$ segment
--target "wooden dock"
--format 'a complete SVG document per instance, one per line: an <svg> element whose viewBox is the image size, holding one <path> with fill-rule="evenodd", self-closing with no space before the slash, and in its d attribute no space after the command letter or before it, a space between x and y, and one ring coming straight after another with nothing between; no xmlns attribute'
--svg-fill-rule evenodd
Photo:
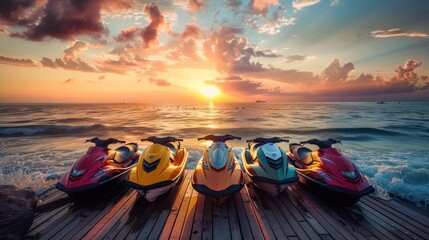
<svg viewBox="0 0 429 240"><path fill-rule="evenodd" d="M68 199L66 194L56 190L52 190L46 193L37 209L37 213L32 226L26 236L27 239L222 239L375 239L429 239L429 219L428 214L396 200L387 201L369 196L365 197L353 207L343 208L331 206L310 193L303 185L295 184L286 192L275 198L271 198L250 186L245 186L242 191L220 206L213 204L209 199L195 191L189 182L194 170L186 170L182 179L174 189L160 197L157 201L150 203L139 197L136 191L124 186L116 189L98 201L77 204Z"/></svg>

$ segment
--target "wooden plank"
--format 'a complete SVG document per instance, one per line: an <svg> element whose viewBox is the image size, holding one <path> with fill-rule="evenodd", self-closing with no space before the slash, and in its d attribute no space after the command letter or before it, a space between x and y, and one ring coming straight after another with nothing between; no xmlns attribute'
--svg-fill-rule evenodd
<svg viewBox="0 0 429 240"><path fill-rule="evenodd" d="M246 214L243 200L241 199L241 195L236 193L233 197L235 204L238 216L238 218L240 226L241 234L244 240L245 239L253 239L252 230L251 230L247 214ZM260 233L261 238L262 237L262 233Z"/></svg>
<svg viewBox="0 0 429 240"><path fill-rule="evenodd" d="M244 189L244 193L245 197L248 197L250 201L250 205L251 209L253 212L256 219L265 239L274 239L275 237L270 225L269 224L265 215L259 205L249 197L252 195L250 194L255 195L255 193L251 187L246 186L242 189Z"/></svg>
<svg viewBox="0 0 429 240"><path fill-rule="evenodd" d="M137 198L137 192L135 191L131 191L130 196L130 197L126 196L122 199L127 199L121 207L118 203L120 207L108 221L104 224L104 220L108 220L108 217L101 219L100 224L100 225L97 224L93 229L94 229L98 226L101 226L100 230L94 235L93 239L101 239L105 237L109 231L111 231L114 227L118 227L122 224L117 224L117 223L121 218L130 208Z"/></svg>
<svg viewBox="0 0 429 240"><path fill-rule="evenodd" d="M202 235L202 239L204 240L208 240L213 239L213 219L212 210L213 204L212 200L208 197L207 196L204 200L204 213L203 218Z"/></svg>
<svg viewBox="0 0 429 240"><path fill-rule="evenodd" d="M373 209L365 204L361 204L361 207L364 212L366 212L370 213L374 216L373 221L376 218L380 220L385 223L384 226L388 226L389 231L393 233L397 236L402 239L408 239L406 238L413 239L418 239L417 235L411 232L395 222L391 219L385 216L374 209ZM424 239L429 239L429 236L428 236L421 238Z"/></svg>
<svg viewBox="0 0 429 240"><path fill-rule="evenodd" d="M213 204L212 215L213 213L213 238L216 239L226 239L224 240L231 239L231 238L227 208L227 206L225 202L219 206L215 204Z"/></svg>
<svg viewBox="0 0 429 240"><path fill-rule="evenodd" d="M192 194L193 190L192 184L189 184L187 189L186 191L179 210L175 212L177 215L172 229L168 229L168 230L164 228L162 233L161 234L161 238L163 238L163 236L168 236L163 234L165 232L171 231L170 235L169 233L170 239L176 239L180 238L181 233L186 220L187 214L188 209ZM170 212L171 216L173 212Z"/></svg>
<svg viewBox="0 0 429 240"><path fill-rule="evenodd" d="M125 197L124 197L111 208L96 224L92 227L90 231L86 233L86 235L81 239L90 240L88 239L93 239L100 230L114 217L117 212L121 210L125 203L133 196L135 196L134 191L129 191Z"/></svg>
<svg viewBox="0 0 429 240"><path fill-rule="evenodd" d="M186 192L188 192L189 194L188 187L192 187L190 183L190 182L192 175L191 171L188 171L188 173L180 190L178 194L175 199L174 203L172 207L169 211L169 214L164 226L163 226L161 234L159 237L162 239L168 239L170 235L173 228L179 211L181 206L182 206L183 202ZM181 227L180 225L179 236L180 236Z"/></svg>
<svg viewBox="0 0 429 240"><path fill-rule="evenodd" d="M416 226L421 225L425 227L424 230L426 233L429 227L429 212L425 211L426 215L421 214L423 213L418 212L402 203L402 200L396 199L392 199L389 201L381 199L377 197L369 196L367 196L362 199L367 200L373 202L378 202L382 205L376 204L384 209L389 206L390 210L386 209L386 210L391 211L393 210L392 214L393 213L402 219L401 217L405 217L413 220L413 222Z"/></svg>
<svg viewBox="0 0 429 240"><path fill-rule="evenodd" d="M281 201L278 197L274 201L273 205L271 207L278 221L282 223L282 227L287 236L296 236L301 239L309 239L309 238L305 232L299 224L299 223Z"/></svg>
<svg viewBox="0 0 429 240"><path fill-rule="evenodd" d="M199 195L198 192L193 189L190 202L189 205L185 218L185 222L183 228L180 238L183 239L190 239L193 231L192 230L196 212L197 207L198 195Z"/></svg>
<svg viewBox="0 0 429 240"><path fill-rule="evenodd" d="M289 194L290 193L289 197L292 198L292 197L296 199L295 203L300 204L296 207L301 208L299 207L307 209L307 211L311 213L314 218L327 230L334 239L355 239L355 237L351 235L348 231L341 226L335 223L335 220L328 216L326 212L322 211L321 207L313 207L310 202L307 201L304 196L301 195L299 191L295 188L297 186L295 185L289 189Z"/></svg>
<svg viewBox="0 0 429 240"><path fill-rule="evenodd" d="M235 202L233 197L229 198L227 202L226 202L228 210L228 215L229 223L231 234L231 238L234 239L242 239L241 234L240 224L238 218L237 210L236 209Z"/></svg>
<svg viewBox="0 0 429 240"><path fill-rule="evenodd" d="M88 214L84 214L78 215L80 216L73 221L78 221L78 224L64 236L64 239L80 239L105 215L110 209L110 207L117 203L129 190L129 188L124 188L120 189L116 189L119 191L113 191L111 195L107 196L104 200L99 203L97 203L92 212Z"/></svg>
<svg viewBox="0 0 429 240"><path fill-rule="evenodd" d="M191 239L193 240L200 239L202 238L203 224L204 208L205 196L201 194L199 194L195 191L193 192L196 192L198 197L194 220L192 228L192 234Z"/></svg>
<svg viewBox="0 0 429 240"><path fill-rule="evenodd" d="M397 223L403 226L408 229L412 232L414 232L424 239L429 239L429 228L420 223L416 220L411 218L411 216L415 216L417 214L411 209L409 209L409 216L403 214L399 212L388 206L391 203L386 201L383 205L383 203L370 198L365 198L360 201L373 209L374 209L393 220ZM429 218L427 218L428 223L429 222Z"/></svg>
<svg viewBox="0 0 429 240"><path fill-rule="evenodd" d="M64 209L66 208L70 208L73 203L71 202L70 202L65 205L60 207L59 207L47 212L44 212L36 217L35 218L30 229L29 228L29 233L27 233L27 235L33 231L34 229L38 227L42 224L44 224L45 221L56 215Z"/></svg>
<svg viewBox="0 0 429 240"><path fill-rule="evenodd" d="M160 239L160 235L162 230L162 228L167 220L168 216L170 212L169 210L162 210L149 236L148 239L154 240L156 239Z"/></svg>
<svg viewBox="0 0 429 240"><path fill-rule="evenodd" d="M161 214L162 209L170 209L173 204L177 194L181 188L183 184L183 179L189 171L185 170L181 178L177 184L167 193L159 197L156 201L149 203L142 197L138 200L136 204L140 206L133 206L135 210L133 212L130 216L128 222L121 230L117 235L115 239L132 239L141 238L145 239L148 238L152 231L154 226ZM161 202L164 204L157 204Z"/></svg>
<svg viewBox="0 0 429 240"><path fill-rule="evenodd" d="M289 199L286 195L288 195L287 191L279 196L278 195L279 200L278 205L281 204L285 206L289 211L291 214L298 222L307 221L316 232L320 235L329 234L317 220L307 211L305 207L301 208L297 208Z"/></svg>
<svg viewBox="0 0 429 240"><path fill-rule="evenodd" d="M282 229L279 222L278 222L273 213L272 210L268 209L264 209L266 210L263 210L266 217L274 234L276 239L287 239L286 235Z"/></svg>
<svg viewBox="0 0 429 240"><path fill-rule="evenodd" d="M250 227L253 237L253 238L258 239L263 239L264 235L261 228L260 229L258 221L256 218L255 214L251 205L252 204L249 197L246 193L244 189L239 192L240 198L240 199L243 203L244 207L244 211L246 214Z"/></svg>

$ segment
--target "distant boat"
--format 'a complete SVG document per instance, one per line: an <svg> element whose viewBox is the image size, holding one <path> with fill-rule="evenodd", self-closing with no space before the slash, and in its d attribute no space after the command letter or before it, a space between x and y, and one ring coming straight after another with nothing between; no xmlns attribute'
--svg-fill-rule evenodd
<svg viewBox="0 0 429 240"><path fill-rule="evenodd" d="M259 100L260 99L256 100L256 103L265 103L267 101Z"/></svg>
<svg viewBox="0 0 429 240"><path fill-rule="evenodd" d="M383 101L377 101L377 104L385 104L385 102Z"/></svg>

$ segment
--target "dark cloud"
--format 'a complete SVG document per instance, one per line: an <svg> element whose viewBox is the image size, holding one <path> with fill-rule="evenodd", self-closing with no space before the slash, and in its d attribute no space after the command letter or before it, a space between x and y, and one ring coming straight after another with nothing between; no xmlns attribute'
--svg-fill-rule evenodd
<svg viewBox="0 0 429 240"><path fill-rule="evenodd" d="M285 57L286 62L290 63L301 62L309 59L310 57L306 55L298 54L291 54Z"/></svg>
<svg viewBox="0 0 429 240"><path fill-rule="evenodd" d="M149 82L158 86L165 87L172 86L171 82L168 81L164 79L156 78L149 78L148 80Z"/></svg>
<svg viewBox="0 0 429 240"><path fill-rule="evenodd" d="M37 1L35 0L4 0L0 1L0 23L13 26L20 26L24 25L29 24L30 19L28 19L29 16L26 17L25 14L28 10L35 6Z"/></svg>
<svg viewBox="0 0 429 240"><path fill-rule="evenodd" d="M279 87L268 89L270 88L264 88L261 82L254 81L250 80L245 80L240 77L236 76L230 76L225 78L218 78L214 80L205 81L205 84L209 85L213 85L218 87L224 91L230 94L254 95L280 95L281 92Z"/></svg>
<svg viewBox="0 0 429 240"><path fill-rule="evenodd" d="M226 7L237 8L241 6L243 2L240 0L230 0L226 2L225 5Z"/></svg>
<svg viewBox="0 0 429 240"><path fill-rule="evenodd" d="M121 42L130 42L135 40L135 39L138 35L141 30L138 28L134 26L128 28L121 30L121 31L115 38L116 41Z"/></svg>
<svg viewBox="0 0 429 240"><path fill-rule="evenodd" d="M141 35L143 39L144 43L147 48L151 47L157 44L158 42L159 29L165 25L165 21L164 17L161 13L156 3L156 1L146 5L144 12L148 15L150 22L141 32Z"/></svg>
<svg viewBox="0 0 429 240"><path fill-rule="evenodd" d="M4 64L17 66L24 67L35 67L37 66L35 62L33 60L29 59L24 59L9 57L1 55L0 56L0 64Z"/></svg>
<svg viewBox="0 0 429 240"><path fill-rule="evenodd" d="M335 58L322 73L322 80L325 82L337 82L346 81L350 73L355 69L354 65L350 62L345 64L341 67L340 62L337 58Z"/></svg>
<svg viewBox="0 0 429 240"><path fill-rule="evenodd" d="M103 2L102 0L48 0L40 17L40 21L35 24L29 24L26 31L22 33L14 33L13 36L20 37L35 41L40 41L46 38L55 38L63 40L67 40L80 35L89 35L95 37L99 37L108 33L107 29L103 27L101 20L101 16L100 12Z"/></svg>
<svg viewBox="0 0 429 240"><path fill-rule="evenodd" d="M394 29L382 30L376 30L371 32L371 35L376 38L382 38L397 37L402 36L415 37L419 37L428 38L429 36L429 34L421 32L411 31L404 29L396 28L392 28Z"/></svg>

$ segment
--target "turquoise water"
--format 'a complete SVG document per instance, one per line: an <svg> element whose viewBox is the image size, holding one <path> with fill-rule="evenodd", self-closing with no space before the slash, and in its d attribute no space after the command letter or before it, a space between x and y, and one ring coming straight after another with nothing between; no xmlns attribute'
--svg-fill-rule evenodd
<svg viewBox="0 0 429 240"><path fill-rule="evenodd" d="M233 146L237 156L246 145L244 140L260 136L268 137L273 136L287 137L293 142L316 138L322 139L331 137L342 140L343 144L338 146L360 169L377 189L377 194L382 197L387 197L387 192L423 205L429 206L429 104L408 102L379 104L370 103L243 103L231 104L211 103L196 105L105 104L21 105L0 105L0 184L11 184L38 189L51 185L55 180L46 181L46 178L55 178L68 169L71 165L89 146L82 141L95 136L102 137L113 137L132 142L151 135L180 137L185 139L184 146L191 152L186 168L194 168L202 154L203 144L195 140L198 137L210 134L223 134L228 133L243 137L243 141L232 141L228 144ZM140 149L144 148L148 143L140 143ZM280 144L284 149L288 149L287 144Z"/></svg>

